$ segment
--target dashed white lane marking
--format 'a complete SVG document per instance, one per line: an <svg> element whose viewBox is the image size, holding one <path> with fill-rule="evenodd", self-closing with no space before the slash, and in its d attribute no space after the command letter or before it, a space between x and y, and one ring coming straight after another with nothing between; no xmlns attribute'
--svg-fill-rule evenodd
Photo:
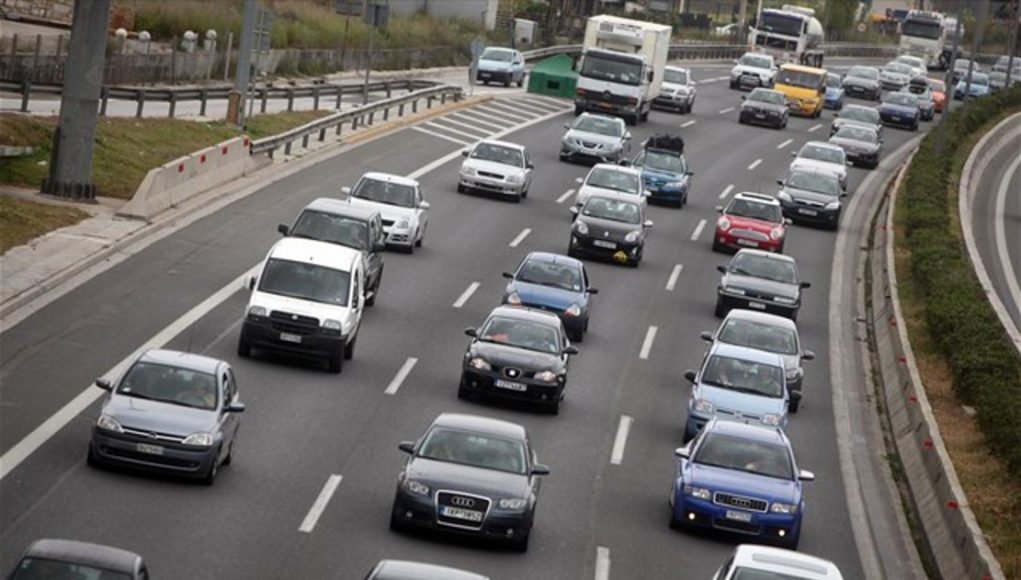
<svg viewBox="0 0 1021 580"><path fill-rule="evenodd" d="M599 545L597 548L595 572L594 580L609 580L610 566L610 552L608 548Z"/></svg>
<svg viewBox="0 0 1021 580"><path fill-rule="evenodd" d="M414 357L408 357L396 374L385 390L385 394L390 395L396 394L400 387L417 363L418 359Z"/></svg>
<svg viewBox="0 0 1021 580"><path fill-rule="evenodd" d="M658 330L658 326L650 326L648 329L639 354L639 358L642 360L647 360Z"/></svg>
<svg viewBox="0 0 1021 580"><path fill-rule="evenodd" d="M731 192L734 188L734 184L728 184L719 195L719 199L723 199L727 197Z"/></svg>
<svg viewBox="0 0 1021 580"><path fill-rule="evenodd" d="M429 135L434 137L439 138L455 143L462 146L471 144L471 142L454 138L443 134L425 129L419 126L412 126L411 129L415 131Z"/></svg>
<svg viewBox="0 0 1021 580"><path fill-rule="evenodd" d="M789 145L793 142L793 139L788 139L777 145L776 149L783 149Z"/></svg>
<svg viewBox="0 0 1021 580"><path fill-rule="evenodd" d="M697 241L703 230L707 222L707 219L701 219L694 230L691 236L691 241Z"/></svg>
<svg viewBox="0 0 1021 580"><path fill-rule="evenodd" d="M632 416L622 415L620 419L611 454L611 464L618 465L622 464L627 439L633 420Z"/></svg>
<svg viewBox="0 0 1021 580"><path fill-rule="evenodd" d="M508 247L515 248L533 231L529 228L524 228L510 243Z"/></svg>
<svg viewBox="0 0 1021 580"><path fill-rule="evenodd" d="M462 308L467 301L474 293L479 287L480 283L476 281L471 283L468 287L458 298L452 305L455 308Z"/></svg>
<svg viewBox="0 0 1021 580"><path fill-rule="evenodd" d="M669 277L665 287L665 291L673 291L676 285L676 283L683 269L683 265L677 263L674 267Z"/></svg>
<svg viewBox="0 0 1021 580"><path fill-rule="evenodd" d="M749 170L753 170L757 167L762 163L762 159L760 158L761 159L757 159L750 164L747 168Z"/></svg>
<svg viewBox="0 0 1021 580"><path fill-rule="evenodd" d="M818 124L809 128L807 131L811 133L819 129L823 126L822 124Z"/></svg>
<svg viewBox="0 0 1021 580"><path fill-rule="evenodd" d="M729 107L718 111L719 114L725 114L733 111L736 109L733 107Z"/></svg>
<svg viewBox="0 0 1021 580"><path fill-rule="evenodd" d="M569 198L575 193L575 189L568 189L566 192L556 199L556 203L561 204Z"/></svg>
<svg viewBox="0 0 1021 580"><path fill-rule="evenodd" d="M306 516L299 527L299 532L308 533L312 532L316 524L342 480L342 475L331 474L325 484Z"/></svg>
<svg viewBox="0 0 1021 580"><path fill-rule="evenodd" d="M691 126L697 123L697 120L691 120L687 121L679 126L682 128L686 128Z"/></svg>

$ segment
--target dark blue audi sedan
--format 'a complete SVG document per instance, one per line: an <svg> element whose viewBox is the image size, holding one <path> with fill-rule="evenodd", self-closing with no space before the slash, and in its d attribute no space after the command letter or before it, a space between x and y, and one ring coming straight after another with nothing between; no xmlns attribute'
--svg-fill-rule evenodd
<svg viewBox="0 0 1021 580"><path fill-rule="evenodd" d="M713 419L690 444L675 451L678 463L670 498L672 528L684 530L699 528L719 530L757 538L765 542L772 542L792 550L797 548L801 531L802 514L805 505L801 482L814 480L814 474L797 468L791 444L780 427L773 428Z"/></svg>
<svg viewBox="0 0 1021 580"><path fill-rule="evenodd" d="M537 308L556 314L560 317L570 340L576 342L582 342L584 333L588 330L591 296L599 292L596 288L591 287L589 277L582 261L568 256L543 252L532 252L524 258L513 273L503 273L504 277L510 279L504 292L502 303Z"/></svg>

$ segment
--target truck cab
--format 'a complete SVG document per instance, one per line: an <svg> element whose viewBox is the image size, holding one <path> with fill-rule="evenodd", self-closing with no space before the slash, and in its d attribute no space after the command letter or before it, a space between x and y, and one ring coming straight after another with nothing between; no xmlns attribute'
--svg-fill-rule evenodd
<svg viewBox="0 0 1021 580"><path fill-rule="evenodd" d="M824 36L822 25L816 17L813 9L794 5L783 5L782 9L763 9L760 13L755 25L750 31L749 42L757 50L771 54L778 62L790 62L817 67L822 67L824 53L820 47Z"/></svg>
<svg viewBox="0 0 1021 580"><path fill-rule="evenodd" d="M775 78L773 89L785 94L792 114L815 118L821 114L825 104L825 91L826 71L822 69L792 64L784 64L780 68Z"/></svg>

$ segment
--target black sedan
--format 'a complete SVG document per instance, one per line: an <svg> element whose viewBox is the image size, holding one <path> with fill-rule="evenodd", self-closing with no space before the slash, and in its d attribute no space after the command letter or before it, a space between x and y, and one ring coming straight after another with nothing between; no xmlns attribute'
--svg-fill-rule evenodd
<svg viewBox="0 0 1021 580"><path fill-rule="evenodd" d="M861 98L869 100L877 101L881 98L882 90L880 84L880 72L876 67L860 66L854 66L848 72L841 81L841 85L844 89L847 96Z"/></svg>
<svg viewBox="0 0 1021 580"><path fill-rule="evenodd" d="M535 451L531 448L525 428L514 423L472 415L445 413L437 417L418 442L406 441L399 445L400 450L411 455L399 475L390 522L390 530L399 531L414 527L499 540L522 552L527 551L540 485L539 476L549 474L549 468L537 462Z"/></svg>
<svg viewBox="0 0 1021 580"><path fill-rule="evenodd" d="M645 204L632 195L624 194L601 193L588 198L582 208L574 207L570 210L576 217L572 226L571 237L567 254L572 257L579 257L583 255L594 255L608 258L637 268L642 259L646 234L653 225L652 221L646 219Z"/></svg>
<svg viewBox="0 0 1021 580"><path fill-rule="evenodd" d="M752 249L741 249L731 260L727 266L717 266L718 271L722 274L719 282L715 313L716 317L724 317L731 308L745 308L777 314L796 320L801 303L801 290L811 287L809 283L800 281L794 257Z"/></svg>
<svg viewBox="0 0 1021 580"><path fill-rule="evenodd" d="M118 465L162 471L201 479L207 485L213 485L220 465L230 465L234 442L245 406L238 400L238 389L233 371L226 362L194 354L165 350L150 350L141 355L116 383L103 378L96 380L96 385L109 392L93 429L88 454L89 465Z"/></svg>
<svg viewBox="0 0 1021 580"><path fill-rule="evenodd" d="M788 120L788 108L786 98L782 92L770 89L758 88L745 97L741 97L743 101L739 113L739 124L764 124L779 129L785 128Z"/></svg>
<svg viewBox="0 0 1021 580"><path fill-rule="evenodd" d="M781 188L777 195L784 216L796 222L807 222L821 225L833 230L837 229L842 211L842 199L848 195L841 189L839 179L831 173L803 168L793 170L786 180L777 181Z"/></svg>
<svg viewBox="0 0 1021 580"><path fill-rule="evenodd" d="M873 169L879 166L882 149L882 139L876 130L862 126L847 125L841 128L829 138L829 142L839 146L844 149L847 158L852 164Z"/></svg>
<svg viewBox="0 0 1021 580"><path fill-rule="evenodd" d="M524 307L502 306L494 309L481 327L465 329L465 333L472 338L464 355L463 369L458 391L458 398L466 399L478 394L497 398L522 400L539 404L552 414L558 414L567 380L569 357L579 352L568 342L562 322L556 314Z"/></svg>

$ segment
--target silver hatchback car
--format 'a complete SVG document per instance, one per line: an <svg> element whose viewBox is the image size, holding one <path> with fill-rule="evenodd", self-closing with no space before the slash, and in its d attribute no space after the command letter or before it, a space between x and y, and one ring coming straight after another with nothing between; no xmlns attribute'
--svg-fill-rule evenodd
<svg viewBox="0 0 1021 580"><path fill-rule="evenodd" d="M459 171L458 192L479 191L511 196L515 203L526 197L530 188L533 165L529 154L524 146L512 143L493 140L484 140L462 150L462 155L466 158Z"/></svg>

